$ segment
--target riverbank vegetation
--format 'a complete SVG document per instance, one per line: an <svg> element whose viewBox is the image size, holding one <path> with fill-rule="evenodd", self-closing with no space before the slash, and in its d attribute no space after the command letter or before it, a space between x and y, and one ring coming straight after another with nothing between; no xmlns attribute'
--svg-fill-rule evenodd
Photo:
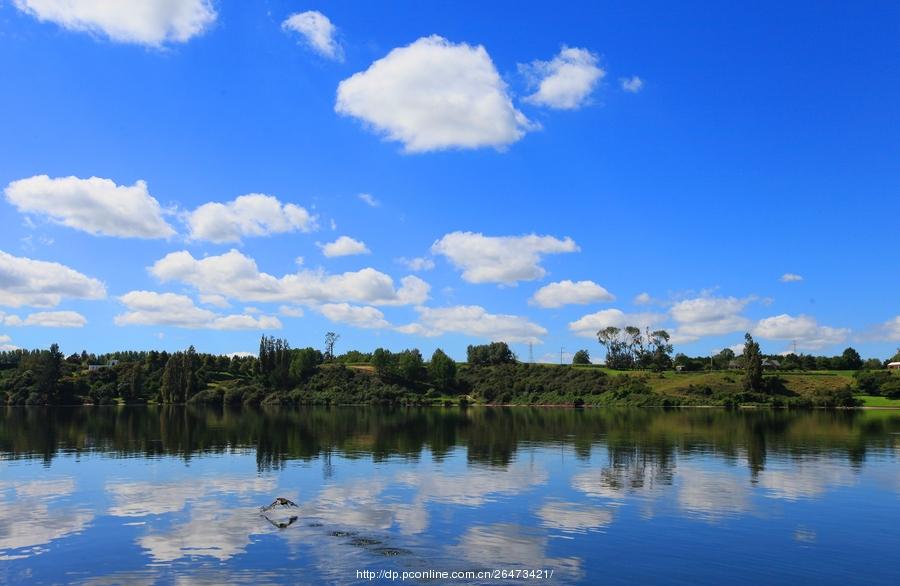
<svg viewBox="0 0 900 586"><path fill-rule="evenodd" d="M677 369L680 355L667 364L671 349L664 332L653 332L645 350L617 349L621 370L592 364L587 349L576 352L572 365L522 364L504 342L469 346L466 363L456 363L439 348L426 360L417 348L394 352L380 347L371 353L352 351L339 355L310 348L294 349L286 340L262 337L258 356L198 354L192 346L183 352L128 351L97 355L84 352L65 357L56 345L46 350L0 352L0 402L8 404L159 404L280 405L398 404L415 405L480 404L542 405L852 407L861 405L890 406L900 399L900 373L889 371L871 361L854 362L855 369L803 370L772 366L773 359L762 355L749 334L743 355L727 359L707 359L708 368ZM614 332L607 332L609 343L616 343ZM851 347L840 358L856 353ZM814 356L812 364L826 364Z"/></svg>

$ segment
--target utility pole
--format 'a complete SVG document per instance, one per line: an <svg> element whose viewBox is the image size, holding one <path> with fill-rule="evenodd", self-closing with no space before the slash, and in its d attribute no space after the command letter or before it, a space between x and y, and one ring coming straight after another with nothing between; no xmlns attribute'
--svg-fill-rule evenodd
<svg viewBox="0 0 900 586"><path fill-rule="evenodd" d="M532 364L534 363L533 344L533 342L529 342L529 363Z"/></svg>

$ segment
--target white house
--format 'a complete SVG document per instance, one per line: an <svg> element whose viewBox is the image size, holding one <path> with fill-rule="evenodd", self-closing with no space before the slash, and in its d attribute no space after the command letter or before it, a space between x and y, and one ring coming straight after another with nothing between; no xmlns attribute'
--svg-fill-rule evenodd
<svg viewBox="0 0 900 586"><path fill-rule="evenodd" d="M115 359L111 359L104 365L88 365L88 371L94 371L115 366L119 364L119 361Z"/></svg>
<svg viewBox="0 0 900 586"><path fill-rule="evenodd" d="M890 362L887 366L888 369L900 370L900 361L895 361L897 362Z"/></svg>

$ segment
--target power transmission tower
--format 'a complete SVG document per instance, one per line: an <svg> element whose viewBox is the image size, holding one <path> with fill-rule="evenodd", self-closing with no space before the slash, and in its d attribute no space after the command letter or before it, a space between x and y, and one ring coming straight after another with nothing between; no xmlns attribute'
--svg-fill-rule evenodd
<svg viewBox="0 0 900 586"><path fill-rule="evenodd" d="M529 342L529 363L533 364L534 362L533 346L533 342Z"/></svg>
<svg viewBox="0 0 900 586"><path fill-rule="evenodd" d="M564 364L563 357L565 350L565 346L561 346L560 351L560 363L561 365Z"/></svg>

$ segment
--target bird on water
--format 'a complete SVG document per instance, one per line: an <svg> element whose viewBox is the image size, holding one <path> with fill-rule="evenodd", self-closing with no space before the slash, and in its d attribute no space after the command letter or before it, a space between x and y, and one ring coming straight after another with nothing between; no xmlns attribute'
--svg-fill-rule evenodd
<svg viewBox="0 0 900 586"><path fill-rule="evenodd" d="M292 507L298 507L298 505L292 501L286 498L282 497L278 497L269 505L261 508L262 511L267 511L272 509L277 506Z"/></svg>

